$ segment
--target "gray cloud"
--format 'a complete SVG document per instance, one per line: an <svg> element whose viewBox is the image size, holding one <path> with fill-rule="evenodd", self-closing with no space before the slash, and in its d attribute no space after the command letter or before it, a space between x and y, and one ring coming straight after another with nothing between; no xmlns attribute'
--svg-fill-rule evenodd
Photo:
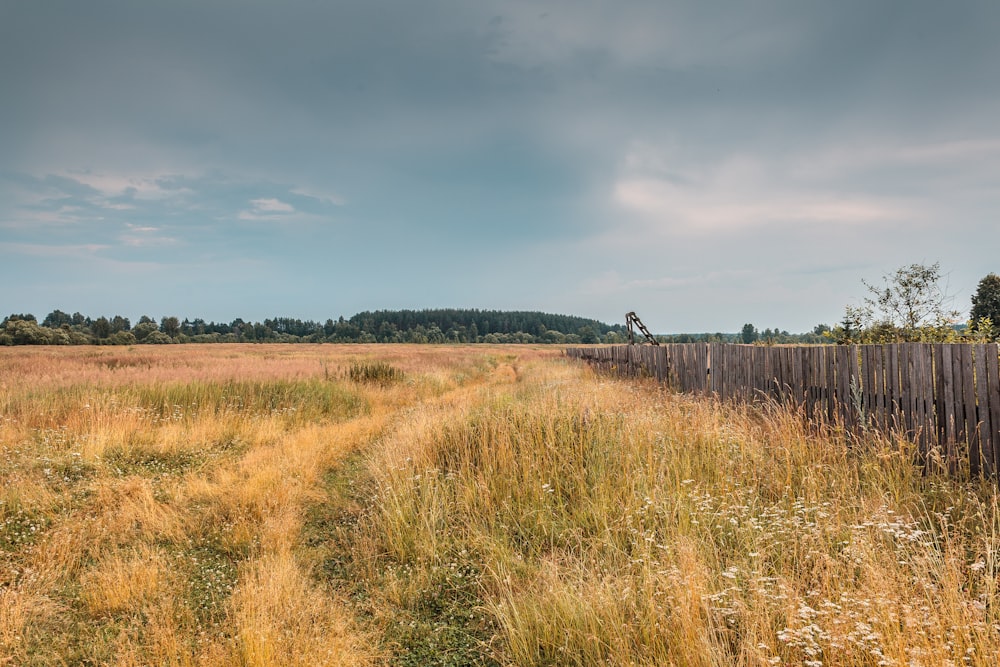
<svg viewBox="0 0 1000 667"><path fill-rule="evenodd" d="M699 3L459 2L273 3L226 0L145 4L103 0L97 2L5 3L0 12L0 127L7 128L0 153L0 249L21 277L42 266L38 247L84 249L93 256L204 270L245 259L267 265L223 300L254 310L265 278L320 285L349 282L377 262L381 269L360 294L328 302L310 293L290 297L289 307L314 318L336 309L401 306L540 307L616 319L626 310L674 313L659 325L668 329L734 329L754 318L794 330L835 319L861 283L903 263L925 259L952 268L956 288L968 291L994 264L1000 159L1000 45L1000 6L992 2L823 2ZM25 308L45 309L60 286L25 291Z"/></svg>

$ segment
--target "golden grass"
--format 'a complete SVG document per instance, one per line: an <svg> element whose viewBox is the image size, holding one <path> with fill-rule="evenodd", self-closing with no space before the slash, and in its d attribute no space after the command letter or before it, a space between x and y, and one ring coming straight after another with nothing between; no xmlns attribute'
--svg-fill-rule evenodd
<svg viewBox="0 0 1000 667"><path fill-rule="evenodd" d="M950 479L914 468L906 443L870 441L850 449L834 434L816 435L792 412L770 408L739 408L669 393L651 383L607 379L542 347L193 345L158 348L0 348L0 665L594 665L994 665L1000 662L1000 614L996 600L1000 560L1000 522L995 483Z"/></svg>
<svg viewBox="0 0 1000 667"><path fill-rule="evenodd" d="M236 636L232 662L250 667L342 665L346 666L371 664L372 658L362 638L355 633L343 612L343 605L321 588L297 565L289 552L256 560L241 577L241 583L233 595L229 620Z"/></svg>
<svg viewBox="0 0 1000 667"><path fill-rule="evenodd" d="M143 546L130 553L111 555L102 559L80 577L80 596L88 611L95 616L119 613L136 609L161 593L165 583L166 571L165 559L160 551Z"/></svg>
<svg viewBox="0 0 1000 667"><path fill-rule="evenodd" d="M499 664L612 664L745 665L788 664L997 664L1000 623L995 603L998 512L994 486L919 475L906 452L890 443L874 443L853 452L834 437L811 434L795 415L784 411L724 408L703 400L665 394L657 386L583 378L576 382L490 391L480 403L415 418L373 453L369 469L377 487L375 511L364 516L355 542L358 571L393 617L436 605L455 618L474 603L485 622L466 622L465 656L484 653ZM433 642L431 627L421 636L402 636L410 645Z"/></svg>
<svg viewBox="0 0 1000 667"><path fill-rule="evenodd" d="M406 412L430 400L453 400L453 394L486 381L502 348L484 353L472 349L352 346L220 346L156 348L0 348L0 660L0 664L228 665L233 664L369 664L385 651L369 638L333 587L319 580L301 539L306 507L326 500L325 480L347 456L371 445ZM390 372L392 383L352 382L348 370L369 363Z"/></svg>

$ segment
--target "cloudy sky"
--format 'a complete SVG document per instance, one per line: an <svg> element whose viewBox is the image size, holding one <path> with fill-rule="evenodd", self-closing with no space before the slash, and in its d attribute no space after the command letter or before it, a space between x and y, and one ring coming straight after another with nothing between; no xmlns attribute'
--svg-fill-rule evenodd
<svg viewBox="0 0 1000 667"><path fill-rule="evenodd" d="M737 331L746 322L800 332L837 321L869 282L904 264L940 262L957 308L965 312L979 279L1000 266L1000 2L759 0L754 2L370 0L356 1L163 0L3 0L0 14L0 311L45 314L56 308L93 315L200 317L218 321L285 316L322 320L368 309L462 307L544 310L619 322L632 309L656 332Z"/></svg>

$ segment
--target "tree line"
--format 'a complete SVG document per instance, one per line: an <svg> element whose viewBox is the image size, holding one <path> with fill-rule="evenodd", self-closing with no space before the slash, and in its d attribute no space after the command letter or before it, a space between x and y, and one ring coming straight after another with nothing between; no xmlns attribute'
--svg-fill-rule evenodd
<svg viewBox="0 0 1000 667"><path fill-rule="evenodd" d="M122 316L92 318L77 312L52 311L40 323L33 314L12 314L0 321L0 345L71 345L108 344L112 345L227 342L392 343L482 343L613 344L627 342L626 328L587 318L530 311L506 311L470 309L371 310L325 322L282 317L249 322L239 318L227 323L165 316L158 320L142 315L135 325ZM944 277L939 264L909 264L883 276L881 285L862 281L865 292L858 305L849 305L837 325L819 324L810 332L794 334L776 327L762 330L747 322L738 333L716 333L657 335L658 341L668 343L716 342L758 344L886 343L905 342L987 342L1000 340L1000 276L991 272L980 281L972 299L968 319L962 321L960 312L949 307L953 299L941 284Z"/></svg>
<svg viewBox="0 0 1000 667"><path fill-rule="evenodd" d="M509 311L466 309L364 311L349 318L328 319L324 322L282 317L253 322L238 318L228 323L164 316L158 320L144 315L133 325L129 318L121 316L91 318L78 312L71 314L58 310L52 311L39 322L33 314L10 314L0 324L0 345L109 345L246 342L371 343L538 343L561 344L626 342L623 325L609 325L594 319L530 311Z"/></svg>

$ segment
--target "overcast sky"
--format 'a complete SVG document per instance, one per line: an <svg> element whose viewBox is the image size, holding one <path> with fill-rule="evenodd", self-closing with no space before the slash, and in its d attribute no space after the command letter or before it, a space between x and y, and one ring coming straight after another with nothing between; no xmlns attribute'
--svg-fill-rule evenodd
<svg viewBox="0 0 1000 667"><path fill-rule="evenodd" d="M0 0L0 313L67 311L93 315L171 315L220 321L286 316L320 320L370 309L465 307L550 311L618 322L632 309L656 332L738 331L745 322L797 332L837 321L870 283L903 264L940 262L957 308L966 314L978 280L1000 268L1000 1L785 0L742 2L445 1L59 0Z"/></svg>

